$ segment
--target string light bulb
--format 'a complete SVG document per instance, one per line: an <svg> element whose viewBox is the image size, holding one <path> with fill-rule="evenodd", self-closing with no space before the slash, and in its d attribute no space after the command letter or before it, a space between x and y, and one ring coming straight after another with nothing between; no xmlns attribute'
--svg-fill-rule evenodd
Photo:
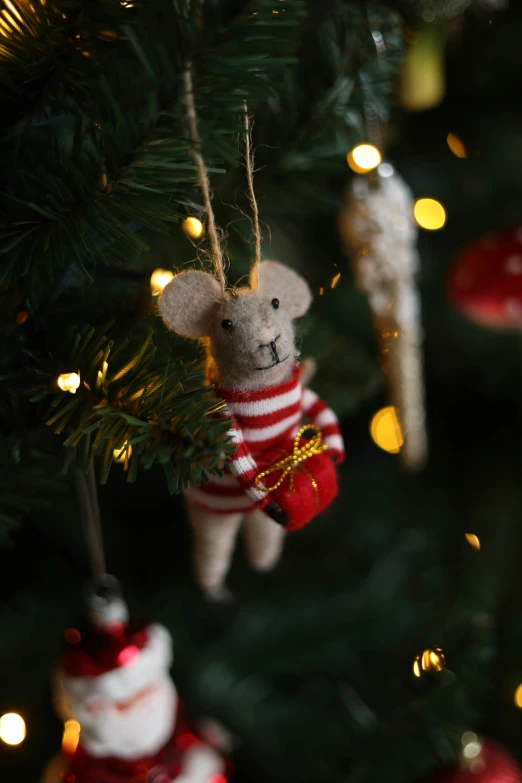
<svg viewBox="0 0 522 783"><path fill-rule="evenodd" d="M186 218L181 224L181 226L186 235L193 239L197 239L201 237L204 232L204 228L203 224L200 220L196 218L191 216Z"/></svg>
<svg viewBox="0 0 522 783"><path fill-rule="evenodd" d="M522 683L520 683L516 689L515 691L514 698L514 702L516 706L520 709L522 709Z"/></svg>
<svg viewBox="0 0 522 783"><path fill-rule="evenodd" d="M122 447L113 449L113 460L118 463L123 463L127 462L130 457L132 453L132 445L127 442L125 442Z"/></svg>
<svg viewBox="0 0 522 783"><path fill-rule="evenodd" d="M370 433L373 440L378 447L390 453L399 453L404 441L403 435L396 411L395 406L386 406L375 413L370 424Z"/></svg>
<svg viewBox="0 0 522 783"><path fill-rule="evenodd" d="M75 394L81 382L79 373L64 373L59 375L57 381L59 387L62 391L69 392Z"/></svg>
<svg viewBox="0 0 522 783"><path fill-rule="evenodd" d="M420 198L415 201L414 208L414 217L418 226L427 230L440 230L446 224L446 212L442 204L437 200L430 198Z"/></svg>
<svg viewBox="0 0 522 783"><path fill-rule="evenodd" d="M0 738L5 744L12 745L18 745L22 743L26 736L26 725L22 716L16 713L7 713L0 717Z"/></svg>
<svg viewBox="0 0 522 783"><path fill-rule="evenodd" d="M481 547L480 541L478 537L474 534L470 533L465 533L465 537L470 546L478 551Z"/></svg>
<svg viewBox="0 0 522 783"><path fill-rule="evenodd" d="M378 148L370 144L360 144L355 147L348 153L347 158L348 165L354 172L362 174L370 171L376 168L382 162L382 157Z"/></svg>
<svg viewBox="0 0 522 783"><path fill-rule="evenodd" d="M79 722L73 719L65 721L61 746L64 753L72 756L75 752L79 743L80 734L81 728Z"/></svg>
<svg viewBox="0 0 522 783"><path fill-rule="evenodd" d="M419 655L415 659L413 666L413 672L416 677L420 678L423 672L440 672L445 668L446 664L444 653L441 648L435 647L437 648L427 648Z"/></svg>
<svg viewBox="0 0 522 783"><path fill-rule="evenodd" d="M173 279L174 275L172 271L159 268L153 271L150 280L151 291L153 296L158 296L169 282Z"/></svg>
<svg viewBox="0 0 522 783"><path fill-rule="evenodd" d="M105 381L108 368L108 364L107 361L104 361L102 366L102 370L98 370L96 383L96 387L98 390Z"/></svg>

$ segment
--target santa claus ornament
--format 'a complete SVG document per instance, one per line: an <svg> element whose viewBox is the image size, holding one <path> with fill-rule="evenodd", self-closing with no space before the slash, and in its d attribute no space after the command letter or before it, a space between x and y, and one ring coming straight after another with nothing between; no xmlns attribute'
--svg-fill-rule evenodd
<svg viewBox="0 0 522 783"><path fill-rule="evenodd" d="M43 783L170 783L226 783L226 765L222 755L196 734L186 722L174 684L169 675L172 658L171 638L166 628L158 624L129 619L126 606L116 592L113 579L104 581L104 595L93 594L91 621L85 633L71 628L66 634L67 643L60 662L56 678L56 705L62 719L75 719L80 725L80 742L73 751L62 750L60 763L50 764Z"/></svg>
<svg viewBox="0 0 522 783"><path fill-rule="evenodd" d="M311 290L300 275L276 261L261 261L257 205L254 209L256 255L248 285L228 290L210 199L208 175L200 154L190 72L186 76L187 115L195 148L195 161L198 166L202 193L205 201L215 274L190 269L175 276L163 291L159 304L160 315L169 329L183 337L202 340L207 352L207 375L223 402L221 415L231 418L230 438L235 447L222 477L214 477L205 485L189 487L186 494L188 512L194 536L196 578L210 597L220 597L238 531L243 526L249 561L261 572L272 568L279 558L285 532L301 528L331 503L338 491L335 463L343 461L344 447L336 416L316 394L301 387L294 321L307 312L311 302ZM253 168L249 144L248 116L245 110L246 167L251 201L255 205L252 177Z"/></svg>

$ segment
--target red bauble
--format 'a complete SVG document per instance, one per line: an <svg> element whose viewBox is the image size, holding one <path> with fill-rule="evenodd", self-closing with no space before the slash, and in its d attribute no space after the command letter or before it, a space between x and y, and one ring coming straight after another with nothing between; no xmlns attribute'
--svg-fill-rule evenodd
<svg viewBox="0 0 522 783"><path fill-rule="evenodd" d="M516 761L506 749L491 739L482 739L482 751L477 758L467 762L465 766L454 765L442 768L431 776L428 783L522 783L522 771Z"/></svg>
<svg viewBox="0 0 522 783"><path fill-rule="evenodd" d="M488 234L471 243L459 253L448 274L447 286L448 296L457 309L471 319L487 327L518 330L522 329L522 228L511 228Z"/></svg>

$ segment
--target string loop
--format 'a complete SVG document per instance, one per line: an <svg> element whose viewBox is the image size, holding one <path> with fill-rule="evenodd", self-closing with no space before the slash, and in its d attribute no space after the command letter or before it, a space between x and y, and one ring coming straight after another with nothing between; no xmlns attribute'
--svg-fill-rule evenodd
<svg viewBox="0 0 522 783"><path fill-rule="evenodd" d="M259 221L259 214L257 202L255 195L253 179L254 171L254 154L251 145L251 130L247 104L245 100L244 104L245 152L245 165L247 176L249 199L251 206L253 215L252 219L255 242L255 256L250 277L251 286L253 290L257 290L259 274L259 268L261 261L261 235Z"/></svg>
<svg viewBox="0 0 522 783"><path fill-rule="evenodd" d="M212 207L212 200L208 172L201 151L201 142L199 134L195 105L194 90L192 76L191 64L189 61L184 72L185 102L190 137L194 145L192 153L198 172L199 181L204 205L206 210L208 234L210 239L212 259L216 275L224 295L226 290L226 279L224 271L223 255L216 226L214 213Z"/></svg>

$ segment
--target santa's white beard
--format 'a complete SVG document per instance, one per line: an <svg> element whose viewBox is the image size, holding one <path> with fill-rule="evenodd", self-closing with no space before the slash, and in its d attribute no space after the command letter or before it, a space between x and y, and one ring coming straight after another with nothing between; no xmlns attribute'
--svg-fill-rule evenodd
<svg viewBox="0 0 522 783"><path fill-rule="evenodd" d="M96 757L114 756L122 759L131 760L155 754L167 743L174 729L177 698L175 688L169 676L165 674L152 683L152 690L123 710L115 701L106 701L96 714L89 714L78 705L72 709L81 726L81 743L88 753Z"/></svg>

